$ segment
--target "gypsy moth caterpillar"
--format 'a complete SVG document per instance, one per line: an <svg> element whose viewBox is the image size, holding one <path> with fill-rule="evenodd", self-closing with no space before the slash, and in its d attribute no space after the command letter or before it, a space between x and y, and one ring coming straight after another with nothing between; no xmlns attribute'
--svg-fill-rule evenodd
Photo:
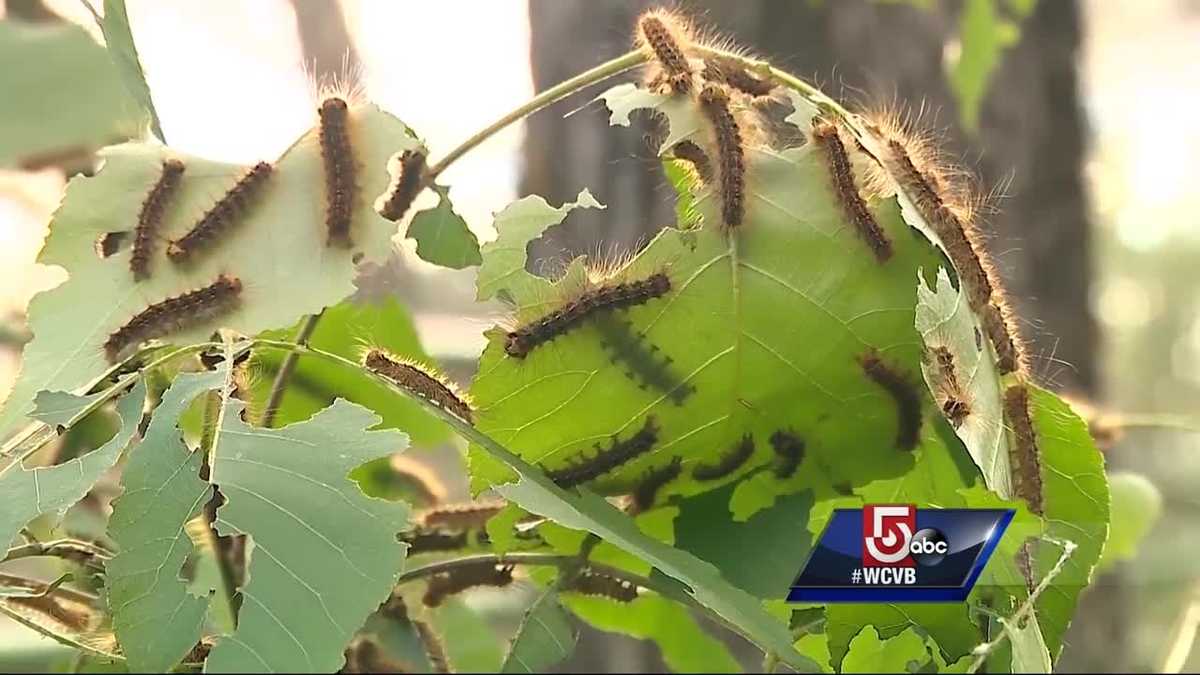
<svg viewBox="0 0 1200 675"><path fill-rule="evenodd" d="M351 228L354 205L357 199L357 170L351 138L349 106L344 98L334 96L323 99L318 110L319 118L319 137L325 180L327 245L348 248L352 245Z"/></svg>
<svg viewBox="0 0 1200 675"><path fill-rule="evenodd" d="M677 94L685 94L691 92L693 72L685 51L690 42L687 31L680 20L673 14L659 10L643 14L638 23L638 43L644 49L648 49L657 62L671 91Z"/></svg>
<svg viewBox="0 0 1200 675"><path fill-rule="evenodd" d="M701 73L702 77L709 82L724 84L753 98L763 98L771 95L775 87L775 83L771 79L760 78L750 73L738 63L732 59L719 57L705 58L705 66Z"/></svg>
<svg viewBox="0 0 1200 675"><path fill-rule="evenodd" d="M129 265L135 280L139 281L148 278L150 260L166 208L180 185L185 168L184 163L176 159L167 159L162 162L160 175L145 197L139 212L135 228L131 255Z"/></svg>
<svg viewBox="0 0 1200 675"><path fill-rule="evenodd" d="M713 176L713 168L707 153L697 144L690 140L684 139L672 146L671 152L674 157L690 164L701 182L705 184L711 183Z"/></svg>
<svg viewBox="0 0 1200 675"><path fill-rule="evenodd" d="M245 173L214 205L207 210L190 230L181 237L168 243L167 255L173 262L182 263L205 247L212 244L228 231L260 192L273 172L273 166L266 162L259 162Z"/></svg>
<svg viewBox="0 0 1200 675"><path fill-rule="evenodd" d="M825 120L814 120L812 131L813 138L825 157L833 185L834 191L844 216L854 227L860 237L869 247L879 263L885 263L892 255L892 243L880 226L866 204L858 188L850 161L837 125Z"/></svg>
<svg viewBox="0 0 1200 675"><path fill-rule="evenodd" d="M958 378L953 355L945 345L938 345L931 350L937 374L935 392L938 404L947 419L955 429L959 428L970 414L971 408L966 393L961 386Z"/></svg>
<svg viewBox="0 0 1200 675"><path fill-rule="evenodd" d="M596 454L589 458L581 454L566 466L558 469L546 470L547 476L560 487L569 488L591 481L611 471L649 451L658 440L658 429L654 416L648 416L642 428L626 440L620 440L615 434L608 448L602 448L599 444L595 444Z"/></svg>
<svg viewBox="0 0 1200 675"><path fill-rule="evenodd" d="M750 434L746 434L733 446L725 451L715 462L698 464L692 471L692 475L695 479L705 481L720 479L736 471L753 455L755 448L753 438Z"/></svg>
<svg viewBox="0 0 1200 675"><path fill-rule="evenodd" d="M483 528L488 520L505 508L506 503L501 500L491 502L473 502L461 504L452 504L440 506L424 511L419 518L424 527L447 529L452 531Z"/></svg>
<svg viewBox="0 0 1200 675"><path fill-rule="evenodd" d="M421 528L400 539L409 545L408 556L425 553L461 550L469 545L469 537L466 531L453 533Z"/></svg>
<svg viewBox="0 0 1200 675"><path fill-rule="evenodd" d="M437 374L413 362L396 358L378 349L370 349L363 359L363 365L370 370L389 379L402 388L432 402L469 423L473 421L473 410L471 405L456 389L452 384Z"/></svg>
<svg viewBox="0 0 1200 675"><path fill-rule="evenodd" d="M1002 374L1028 371L1028 359L1024 345L1020 335L1012 309L1007 303L1002 293L997 292L993 297L992 301L983 307L981 311L982 326L997 354L997 366Z"/></svg>
<svg viewBox="0 0 1200 675"><path fill-rule="evenodd" d="M804 440L791 431L777 430L770 436L769 441L775 453L775 461L773 465L773 472L778 479L787 479L794 475L803 459L805 451L805 444Z"/></svg>
<svg viewBox="0 0 1200 675"><path fill-rule="evenodd" d="M399 221L404 217L425 185L426 156L424 152L417 150L405 150L397 160L397 175L390 191L380 210L380 214L385 218L392 221Z"/></svg>
<svg viewBox="0 0 1200 675"><path fill-rule="evenodd" d="M574 592L589 596L604 597L623 603L633 602L638 596L638 587L628 581L590 570L583 570L572 580L562 590Z"/></svg>
<svg viewBox="0 0 1200 675"><path fill-rule="evenodd" d="M1039 515L1043 514L1043 504L1041 467L1036 435L1030 418L1028 389L1023 385L1018 384L1006 388L1004 398L1004 413L1007 424L1012 431L1012 440L1010 461L1014 469L1013 475L1016 480L1014 487L1016 494L1027 502L1033 512Z"/></svg>
<svg viewBox="0 0 1200 675"><path fill-rule="evenodd" d="M716 141L723 224L728 230L740 226L744 217L745 203L745 151L742 133L737 119L731 110L728 92L721 85L707 84L700 93L699 104L711 127Z"/></svg>
<svg viewBox="0 0 1200 675"><path fill-rule="evenodd" d="M222 274L212 283L207 286L152 304L110 335L104 344L104 350L109 362L115 362L120 354L127 348L147 340L165 336L173 332L202 324L232 309L238 302L243 286L239 278Z"/></svg>
<svg viewBox="0 0 1200 675"><path fill-rule="evenodd" d="M507 334L505 344L505 353L516 358L524 358L535 348L577 327L597 312L622 309L641 304L665 294L671 290L670 278L664 273L660 272L641 280L603 284L582 294L562 307Z"/></svg>
<svg viewBox="0 0 1200 675"><path fill-rule="evenodd" d="M918 445L922 421L920 392L907 376L885 363L876 352L870 351L859 358L860 365L864 373L876 384L885 390L895 404L897 419L896 446L903 450L912 450Z"/></svg>
<svg viewBox="0 0 1200 675"><path fill-rule="evenodd" d="M436 574L430 577L423 600L424 604L429 607L437 607L448 597L478 586L505 587L513 582L513 566L497 564L489 560L477 563L462 566L449 571Z"/></svg>
<svg viewBox="0 0 1200 675"><path fill-rule="evenodd" d="M653 507L656 501L660 490L679 476L682 471L682 461L680 457L676 456L667 464L661 467L649 469L642 477L632 493L632 503L634 512L639 513L646 511Z"/></svg>
<svg viewBox="0 0 1200 675"><path fill-rule="evenodd" d="M673 359L665 355L658 357L659 348L652 344L646 345L645 336L636 333L631 322L612 320L607 316L597 322L597 327L601 334L601 344L610 354L610 361L615 364L621 362L629 369L625 371L626 378L639 383L640 389L653 389L662 393L676 405L681 405L696 389L684 382L669 369Z"/></svg>

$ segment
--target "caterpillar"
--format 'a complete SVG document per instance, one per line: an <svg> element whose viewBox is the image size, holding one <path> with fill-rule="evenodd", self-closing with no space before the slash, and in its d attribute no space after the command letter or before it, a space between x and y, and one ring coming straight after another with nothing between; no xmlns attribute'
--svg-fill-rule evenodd
<svg viewBox="0 0 1200 675"><path fill-rule="evenodd" d="M954 362L954 357L947 347L940 345L933 348L932 352L938 375L936 388L940 406L945 416L955 429L959 428L972 411L966 396L959 383Z"/></svg>
<svg viewBox="0 0 1200 675"><path fill-rule="evenodd" d="M452 672L442 639L425 621L412 621L413 625L417 632L428 659L431 671L437 673L448 673Z"/></svg>
<svg viewBox="0 0 1200 675"><path fill-rule="evenodd" d="M603 285L588 291L549 314L506 334L505 353L515 358L524 358L535 348L575 328L597 312L627 308L644 303L651 299L660 297L671 290L670 278L662 271L642 280Z"/></svg>
<svg viewBox="0 0 1200 675"><path fill-rule="evenodd" d="M506 503L502 501L492 502L475 502L463 504L453 504L441 506L425 511L421 516L421 522L425 527L458 530L474 529L483 527L489 519L505 508Z"/></svg>
<svg viewBox="0 0 1200 675"><path fill-rule="evenodd" d="M658 440L658 429L654 416L648 416L642 428L626 440L621 440L614 436L608 449L601 448L599 444L595 444L596 454L590 458L580 458L563 468L546 471L548 477L561 488L570 488L591 481L649 451Z"/></svg>
<svg viewBox="0 0 1200 675"><path fill-rule="evenodd" d="M749 434L745 434L739 442L720 456L716 462L699 464L693 469L692 476L698 480L715 480L731 474L743 465L753 455L755 448L753 437Z"/></svg>
<svg viewBox="0 0 1200 675"><path fill-rule="evenodd" d="M446 597L460 593L472 587L483 586L505 587L513 582L513 566L496 564L490 560L458 567L451 571L438 573L430 577L423 600L424 604L429 607L439 607Z"/></svg>
<svg viewBox="0 0 1200 675"><path fill-rule="evenodd" d="M669 370L672 360L668 355L656 358L659 348L651 343L648 347L644 344L645 336L636 334L631 322L610 321L607 317L596 323L602 338L601 345L611 353L610 361L615 364L619 361L629 367L625 374L631 380L640 382L639 387L643 389L653 389L661 392L676 405L681 405L696 390L693 386L684 382Z"/></svg>
<svg viewBox="0 0 1200 675"><path fill-rule="evenodd" d="M814 120L812 131L813 139L825 156L833 183L834 190L845 218L853 224L860 237L872 251L877 261L882 264L891 258L893 251L891 241L882 229L867 206L857 186L850 161L836 125L826 120Z"/></svg>
<svg viewBox="0 0 1200 675"><path fill-rule="evenodd" d="M775 87L775 83L771 80L754 76L739 64L727 58L712 58L705 61L705 66L701 73L702 77L709 82L725 84L753 98L761 98L770 96Z"/></svg>
<svg viewBox="0 0 1200 675"><path fill-rule="evenodd" d="M1028 389L1023 385L1012 385L1006 389L1004 399L1004 412L1007 423L1012 432L1013 439L1011 460L1016 480L1015 493L1029 504L1031 511L1039 515L1043 514L1043 506L1041 468L1036 436L1030 416L1028 404Z"/></svg>
<svg viewBox="0 0 1200 675"><path fill-rule="evenodd" d="M141 281L149 276L149 263L166 208L180 185L185 168L184 162L174 159L169 159L162 162L160 176L147 194L140 209L135 228L131 255L129 265L135 280Z"/></svg>
<svg viewBox="0 0 1200 675"><path fill-rule="evenodd" d="M350 642L344 652L345 664L339 673L392 673L411 672L411 666L406 663L393 660L370 637L360 636Z"/></svg>
<svg viewBox="0 0 1200 675"><path fill-rule="evenodd" d="M672 147L671 152L674 157L687 162L692 165L697 177L705 184L711 183L713 176L713 168L707 153L695 142L686 139L678 142Z"/></svg>
<svg viewBox="0 0 1200 675"><path fill-rule="evenodd" d="M778 479L787 479L794 475L803 459L805 451L805 441L790 431L778 430L770 436L769 441L775 453L775 461L773 467L773 472Z"/></svg>
<svg viewBox="0 0 1200 675"><path fill-rule="evenodd" d="M201 324L231 310L238 302L243 286L238 278L222 274L212 283L202 288L152 304L110 335L104 344L104 351L109 361L114 362L127 347Z"/></svg>
<svg viewBox="0 0 1200 675"><path fill-rule="evenodd" d="M326 213L327 245L348 248L352 245L351 230L353 209L357 196L356 167L354 153L351 141L349 107L344 99L335 96L324 99L319 108L319 136L325 179Z"/></svg>
<svg viewBox="0 0 1200 675"><path fill-rule="evenodd" d="M205 212L193 227L181 237L168 243L167 255L173 262L182 263L206 246L211 244L233 226L238 216L247 209L250 203L261 190L273 172L274 167L269 162L259 162L245 173L209 210Z"/></svg>
<svg viewBox="0 0 1200 675"><path fill-rule="evenodd" d="M583 570L562 589L590 596L606 597L619 602L628 603L638 599L638 587L630 582L615 577L590 570Z"/></svg>
<svg viewBox="0 0 1200 675"><path fill-rule="evenodd" d="M457 392L453 385L435 373L429 372L415 363L398 359L378 349L372 349L364 356L363 365L370 370L389 379L402 388L427 400L450 412L469 423L473 421L473 410L471 405L462 395Z"/></svg>
<svg viewBox="0 0 1200 675"><path fill-rule="evenodd" d="M673 15L663 12L652 12L642 16L639 22L639 34L641 44L648 48L658 62L664 73L666 82L675 94L688 94L692 87L692 69L685 54L686 32Z"/></svg>
<svg viewBox="0 0 1200 675"><path fill-rule="evenodd" d="M1017 372L1027 372L1028 367L1026 351L1015 322L1011 308L1004 300L1001 293L982 309L982 325L997 355L997 366L1002 374Z"/></svg>
<svg viewBox="0 0 1200 675"><path fill-rule="evenodd" d="M918 445L922 420L920 395L918 390L907 377L882 361L878 354L872 351L860 357L859 362L864 373L874 382L886 391L895 403L897 414L896 446L903 450L912 450Z"/></svg>
<svg viewBox="0 0 1200 675"><path fill-rule="evenodd" d="M741 130L737 120L731 110L729 96L721 85L709 84L700 92L699 101L702 111L710 123L716 140L723 223L728 230L741 225L744 216L745 204L745 151Z"/></svg>
<svg viewBox="0 0 1200 675"><path fill-rule="evenodd" d="M464 531L453 533L449 533L436 530L422 528L402 538L404 542L409 544L408 555L442 551L454 551L468 547L469 542L468 532Z"/></svg>
<svg viewBox="0 0 1200 675"><path fill-rule="evenodd" d="M398 174L393 186L380 211L381 215L388 220L395 221L401 220L408 211L414 201L425 185L426 156L424 152L413 150L406 150L400 156L397 163Z"/></svg>
<svg viewBox="0 0 1200 675"><path fill-rule="evenodd" d="M667 464L661 467L648 469L632 493L632 503L634 512L639 513L646 511L652 508L657 500L658 492L668 484L680 476L682 469L682 461L680 457L676 456Z"/></svg>

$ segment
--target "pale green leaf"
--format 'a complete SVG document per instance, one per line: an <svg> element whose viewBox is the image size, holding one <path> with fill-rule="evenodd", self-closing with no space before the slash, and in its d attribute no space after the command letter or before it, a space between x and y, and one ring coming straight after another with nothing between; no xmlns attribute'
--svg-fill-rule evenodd
<svg viewBox="0 0 1200 675"><path fill-rule="evenodd" d="M152 132L161 141L165 143L160 121L150 93L134 42L124 0L104 0L104 15L100 24L110 56L128 92L138 103L149 120Z"/></svg>
<svg viewBox="0 0 1200 675"><path fill-rule="evenodd" d="M462 269L482 263L478 241L463 218L454 210L447 188L437 188L439 202L436 207L418 212L413 218L406 236L417 241L417 254L424 260L433 264L452 269Z"/></svg>
<svg viewBox="0 0 1200 675"><path fill-rule="evenodd" d="M841 673L867 673L914 672L926 664L931 659L922 638L910 628L889 639L881 639L875 628L869 625L851 641L849 651L842 663Z"/></svg>
<svg viewBox="0 0 1200 675"><path fill-rule="evenodd" d="M1119 562L1131 560L1137 555L1140 546L1163 513L1163 496L1156 486L1143 475L1131 472L1116 472L1108 474L1112 516L1109 537L1098 566L1099 570L1106 570Z"/></svg>
<svg viewBox="0 0 1200 675"><path fill-rule="evenodd" d="M503 661L504 653L500 640L486 617L468 605L460 598L451 597L434 611L432 624L436 633L441 636L447 659L453 672L498 672Z"/></svg>
<svg viewBox="0 0 1200 675"><path fill-rule="evenodd" d="M569 658L575 647L578 633L560 604L556 593L550 590L543 593L526 612L505 656L501 672L510 673L532 673L543 672Z"/></svg>

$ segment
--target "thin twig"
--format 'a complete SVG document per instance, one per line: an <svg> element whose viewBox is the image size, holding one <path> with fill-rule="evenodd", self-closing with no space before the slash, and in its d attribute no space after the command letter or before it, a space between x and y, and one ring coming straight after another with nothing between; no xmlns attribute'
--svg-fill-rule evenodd
<svg viewBox="0 0 1200 675"><path fill-rule="evenodd" d="M298 352L293 351L287 354L273 382L262 418L262 426L268 428L272 427L288 383L289 379L297 364L299 356ZM323 312L308 316L298 331L294 341L300 345L306 345L314 332L318 322L323 314Z"/></svg>
<svg viewBox="0 0 1200 675"><path fill-rule="evenodd" d="M70 539L61 539L47 542L31 542L10 549L0 562L5 562L30 557L55 557L79 563L94 569L103 569L103 563L111 558L111 553L94 543Z"/></svg>

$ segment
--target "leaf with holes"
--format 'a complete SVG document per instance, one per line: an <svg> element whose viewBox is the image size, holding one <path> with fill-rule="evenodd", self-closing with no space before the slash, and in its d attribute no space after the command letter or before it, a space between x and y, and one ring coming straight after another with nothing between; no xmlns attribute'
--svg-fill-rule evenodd
<svg viewBox="0 0 1200 675"><path fill-rule="evenodd" d="M479 265L481 261L478 241L464 219L455 211L449 196L449 188L434 187L439 196L438 206L418 212L409 226L406 236L417 241L417 253L423 260L449 269L460 269Z"/></svg>

